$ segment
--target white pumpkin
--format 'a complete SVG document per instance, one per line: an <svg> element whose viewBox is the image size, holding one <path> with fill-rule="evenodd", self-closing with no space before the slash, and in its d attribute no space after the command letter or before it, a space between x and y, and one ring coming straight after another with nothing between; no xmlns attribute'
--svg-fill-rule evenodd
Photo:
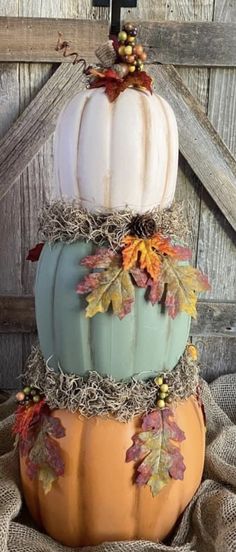
<svg viewBox="0 0 236 552"><path fill-rule="evenodd" d="M103 88L99 89L86 90L77 94L65 107L58 120L55 136L55 154L53 199L80 199L83 206L92 211L98 208L113 208L122 209L128 207L140 213L154 207L167 208L172 203L175 191L178 160L178 134L176 121L172 109L164 99L157 95L128 88L112 104L108 99Z"/></svg>

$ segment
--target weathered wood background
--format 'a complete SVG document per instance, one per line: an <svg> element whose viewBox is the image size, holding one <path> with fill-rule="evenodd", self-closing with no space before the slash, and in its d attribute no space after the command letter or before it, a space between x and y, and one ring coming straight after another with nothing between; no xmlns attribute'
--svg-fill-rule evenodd
<svg viewBox="0 0 236 552"><path fill-rule="evenodd" d="M236 156L236 63L231 52L231 46L235 43L236 1L226 0L138 0L138 8L121 12L123 18L151 22L141 29L142 37L151 48L151 62L156 61L159 48L161 61L173 63L184 81L233 155ZM25 360L36 338L33 311L34 307L32 299L35 274L35 265L25 261L28 249L37 242L37 213L50 191L53 163L53 139L51 136L27 166L22 162L23 172L5 196L4 191L14 178L14 163L8 172L3 164L0 186L3 198L0 203L0 271L0 388L15 388ZM235 307L236 301L236 257L235 234L232 228L232 215L235 205L230 209L231 198L226 198L225 211L230 224L216 205L211 196L224 195L218 182L214 183L205 172L203 176L210 196L191 169L190 164L195 170L194 161L189 164L180 156L177 196L187 200L187 212L193 232L194 259L198 266L210 276L212 288L202 299L199 309L199 321L192 325L192 338L200 350L204 376L211 380L219 374L236 371L236 339ZM2 46L6 52L0 75L0 138L4 136L56 69L56 56L49 40L48 46L38 44L35 58L41 63L21 62L32 59L26 48L23 31L21 40L11 45L0 42L0 55ZM82 19L99 20L104 21L108 19L108 10L104 8L91 8L91 0L40 0L0 0L0 16L16 17ZM153 41L151 21L168 22L163 28ZM214 43L219 45L219 56L216 64ZM66 37L76 39L76 28L72 25L73 36ZM170 69L166 71L172 83L174 78ZM200 31L197 23L205 21L205 25ZM200 166L197 174L201 179L202 175ZM182 144L182 150L185 154L186 144ZM188 29L181 24L188 21ZM38 145L43 132L41 126ZM11 296L18 296L17 303ZM51 46L50 57L46 57ZM189 161L192 154L187 151ZM29 138L29 146L34 147ZM211 32L212 40L207 39ZM206 61L207 47L209 54ZM2 27L0 21L0 38ZM88 55L90 50L87 43Z"/></svg>

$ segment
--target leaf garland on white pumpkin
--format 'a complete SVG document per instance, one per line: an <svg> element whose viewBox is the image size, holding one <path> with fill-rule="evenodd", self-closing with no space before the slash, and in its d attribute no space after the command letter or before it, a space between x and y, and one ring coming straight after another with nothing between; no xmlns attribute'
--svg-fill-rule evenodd
<svg viewBox="0 0 236 552"><path fill-rule="evenodd" d="M158 233L149 238L140 238L128 235L123 240L123 248L117 253L108 248L99 249L95 254L85 257L80 264L95 271L88 274L77 286L77 294L88 294L86 298L88 305L86 309L86 316L91 317L100 312L106 312L111 305L114 313L121 319L127 314L131 312L132 305L135 299L134 285L148 289L148 299L154 305L161 302L166 306L168 314L174 319L179 312L183 311L196 318L196 310L197 292L208 290L210 286L206 277L198 269L182 263L191 257L191 252L189 248L172 244L169 238Z"/></svg>
<svg viewBox="0 0 236 552"><path fill-rule="evenodd" d="M133 445L127 450L126 457L126 462L134 461L135 462L140 462L137 468L137 475L135 481L137 485L141 486L146 484L150 486L153 496L156 496L160 491L172 478L176 480L183 480L184 476L185 467L182 454L177 443L180 443L186 439L184 432L178 426L174 420L174 413L168 408L163 408L165 409L152 411L143 417L142 426L142 431L133 436Z"/></svg>

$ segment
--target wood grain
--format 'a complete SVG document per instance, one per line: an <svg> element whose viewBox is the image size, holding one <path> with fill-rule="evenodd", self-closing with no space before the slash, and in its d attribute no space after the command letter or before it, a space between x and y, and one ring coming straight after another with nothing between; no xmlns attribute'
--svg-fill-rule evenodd
<svg viewBox="0 0 236 552"><path fill-rule="evenodd" d="M4 197L13 184L16 179L21 173L41 147L54 131L57 117L67 100L80 90L84 88L85 85L82 79L82 73L81 66L68 64L69 65L61 65L21 115L4 138L0 143L0 200Z"/></svg>
<svg viewBox="0 0 236 552"><path fill-rule="evenodd" d="M10 18L0 17L0 61L50 62L50 63L71 62L71 57L64 57L62 52L56 51L58 32L62 33L64 40L68 41L70 45L67 54L75 51L89 62L94 62L96 58L94 53L99 42L106 41L109 32L107 23L103 21L92 22L88 20L27 17ZM148 59L153 63L157 61L166 64L194 66L236 66L236 25L232 23L218 23L206 22L148 21L138 23L140 40L144 45L148 54Z"/></svg>
<svg viewBox="0 0 236 552"><path fill-rule="evenodd" d="M35 242L38 228L37 213L50 189L52 174L53 159L52 138L44 142L44 144L16 181L16 187L11 190L0 203L0 229L1 233L0 250L0 259L1 270L0 293L32 293L36 267L25 261L27 249ZM0 137L4 135L17 117L35 96L55 70L50 64L29 63L11 64L4 63L1 67L0 114ZM59 3L52 0L41 0L37 2L33 0L2 0L0 7L0 16L50 17L97 20L97 19L107 20L109 11L105 8L93 8L90 0L65 0ZM12 389L20 386L16 378L22 372L24 364L35 338L35 334L5 334L0 337L0 387Z"/></svg>
<svg viewBox="0 0 236 552"><path fill-rule="evenodd" d="M140 41L145 47L150 63L160 62L163 64L169 64L204 67L215 66L230 66L235 67L236 63L236 25L232 23L196 22L178 22L174 21L162 22L156 22L148 21L146 22L141 22L138 26Z"/></svg>
<svg viewBox="0 0 236 552"><path fill-rule="evenodd" d="M198 315L197 320L192 320L191 331L191 336L219 336L236 337L236 304L233 302L220 303L222 302L212 302L198 301ZM36 332L35 309L34 296L6 296L2 295L0 298L0 333L29 333Z"/></svg>
<svg viewBox="0 0 236 552"><path fill-rule="evenodd" d="M107 21L101 21L70 19L42 18L6 17L0 17L0 61L9 62L19 61L24 62L48 62L52 63L71 62L74 58L63 56L63 51L56 51L56 47L58 39L58 32L62 33L63 39L67 41L71 47L67 49L67 53L78 52L79 58L85 58L88 63L95 62L96 58L95 51L99 44L106 41L109 33Z"/></svg>
<svg viewBox="0 0 236 552"><path fill-rule="evenodd" d="M180 150L194 171L206 188L231 225L236 229L236 162L189 91L173 66L159 67L152 65L149 70L157 90L171 105L175 112L179 128L180 142ZM58 113L62 108L64 104L75 92L84 87L81 77L81 69L76 66L61 65L51 78L17 121L0 145L0 198L4 196L11 187L16 179L53 131Z"/></svg>
<svg viewBox="0 0 236 552"><path fill-rule="evenodd" d="M236 164L235 160L211 124L198 103L193 97L174 68L173 66L160 66L150 65L149 72L154 81L156 91L168 101L174 110L177 120L179 132L180 150L183 155L193 170L212 197L230 224L236 231Z"/></svg>
<svg viewBox="0 0 236 552"><path fill-rule="evenodd" d="M201 213L199 231L198 262L203 271L207 271L211 279L211 290L203 297L207 300L236 300L236 243L235 234L228 225L222 218L220 212L203 190L201 204ZM236 156L236 69L211 69L210 74L208 109L208 116L217 131L233 155ZM214 20L226 23L231 22L236 24L236 3L229 0L215 0ZM207 242L208 247L204 246Z"/></svg>

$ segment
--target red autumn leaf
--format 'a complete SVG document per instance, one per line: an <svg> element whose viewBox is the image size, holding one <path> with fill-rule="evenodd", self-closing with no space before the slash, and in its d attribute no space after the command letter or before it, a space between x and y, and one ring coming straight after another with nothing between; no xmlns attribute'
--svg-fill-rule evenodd
<svg viewBox="0 0 236 552"><path fill-rule="evenodd" d="M137 267L131 269L130 272L134 280L136 285L141 288L145 288L147 287L149 278L147 272Z"/></svg>
<svg viewBox="0 0 236 552"><path fill-rule="evenodd" d="M105 91L110 101L113 102L118 97L121 92L125 91L128 87L136 88L142 90L147 90L152 93L152 80L150 76L144 71L138 72L137 70L134 74L130 74L126 77L122 79L116 73L116 77L113 76L114 71L110 69L103 73L102 77L98 78L91 82L90 88L105 87Z"/></svg>
<svg viewBox="0 0 236 552"><path fill-rule="evenodd" d="M175 245L173 246L174 252L173 256L174 256L176 260L190 260L192 257L192 252L190 248L181 246L179 245Z"/></svg>
<svg viewBox="0 0 236 552"><path fill-rule="evenodd" d="M38 261L43 247L44 245L44 243L38 243L34 248L30 249L27 257L26 260L31 260L29 261L34 262Z"/></svg>
<svg viewBox="0 0 236 552"><path fill-rule="evenodd" d="M60 455L60 449L58 443L50 438L46 436L44 439L45 453L45 458L46 458L49 465L54 471L57 476L63 475L64 473L64 463Z"/></svg>
<svg viewBox="0 0 236 552"><path fill-rule="evenodd" d="M164 291L165 284L164 283L161 279L161 277L159 280L155 281L150 278L148 281L147 285L150 287L150 291L148 297L148 298L151 302L153 306L159 302L161 301Z"/></svg>
<svg viewBox="0 0 236 552"><path fill-rule="evenodd" d="M22 406L18 407L16 414L15 423L13 427L13 433L17 435L19 439L20 452L25 458L27 473L30 479L38 478L42 483L45 493L49 492L53 483L57 477L64 474L64 463L61 457L60 448L55 439L64 437L65 431L59 419L51 416L51 411L43 398L40 402L32 405Z"/></svg>
<svg viewBox="0 0 236 552"><path fill-rule="evenodd" d="M88 268L106 268L110 266L112 260L118 260L119 256L115 252L108 248L101 248L96 251L96 253L85 257L80 261L81 266L85 266Z"/></svg>
<svg viewBox="0 0 236 552"><path fill-rule="evenodd" d="M45 406L45 401L43 398L40 402L27 407L23 406L19 406L16 411L15 416L15 421L12 430L13 434L17 435L18 434L21 439L27 439L28 432L33 424L37 423L40 417L40 413Z"/></svg>

